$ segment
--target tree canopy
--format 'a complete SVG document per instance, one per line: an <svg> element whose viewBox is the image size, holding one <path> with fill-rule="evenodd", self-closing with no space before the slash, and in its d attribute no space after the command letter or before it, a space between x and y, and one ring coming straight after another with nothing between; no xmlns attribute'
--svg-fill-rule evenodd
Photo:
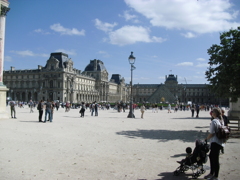
<svg viewBox="0 0 240 180"><path fill-rule="evenodd" d="M236 29L232 29L227 32L220 33L220 45L214 44L208 49L208 53L210 56L209 63L208 61L209 67L205 74L208 81L212 90L216 96L224 98L230 98L232 102L236 102L240 95L240 26Z"/></svg>

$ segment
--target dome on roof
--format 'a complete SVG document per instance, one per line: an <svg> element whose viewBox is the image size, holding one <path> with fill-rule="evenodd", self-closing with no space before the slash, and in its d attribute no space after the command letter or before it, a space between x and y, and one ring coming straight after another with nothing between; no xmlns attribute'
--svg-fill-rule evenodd
<svg viewBox="0 0 240 180"><path fill-rule="evenodd" d="M167 78L167 75L166 78L165 83L169 82L173 82L176 83L174 82L178 83L177 78L177 74L175 77L173 74L169 74Z"/></svg>
<svg viewBox="0 0 240 180"><path fill-rule="evenodd" d="M167 78L166 76L166 81L177 81L177 75L176 77L172 74L170 74Z"/></svg>
<svg viewBox="0 0 240 180"><path fill-rule="evenodd" d="M90 62L86 67L84 71L105 71L106 69L102 61L100 60L99 60L93 59L95 60L90 60Z"/></svg>

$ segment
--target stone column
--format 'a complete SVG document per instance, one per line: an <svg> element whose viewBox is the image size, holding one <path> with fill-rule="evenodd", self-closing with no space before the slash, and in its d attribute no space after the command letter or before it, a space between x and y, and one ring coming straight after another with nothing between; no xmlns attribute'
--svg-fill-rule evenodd
<svg viewBox="0 0 240 180"><path fill-rule="evenodd" d="M9 4L10 3L6 0L0 0L0 115L1 113L0 119L6 119L10 117L6 109L6 92L8 91L7 87L3 84L3 72L4 58L4 54L5 36L5 27L6 15L10 8L8 8Z"/></svg>

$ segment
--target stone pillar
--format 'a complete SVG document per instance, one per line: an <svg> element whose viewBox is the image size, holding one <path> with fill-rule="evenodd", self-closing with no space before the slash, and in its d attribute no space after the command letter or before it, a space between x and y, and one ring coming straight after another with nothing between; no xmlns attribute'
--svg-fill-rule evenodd
<svg viewBox="0 0 240 180"><path fill-rule="evenodd" d="M239 97L237 102L230 102L229 104L230 106L230 110L228 112L228 117L231 122L231 118L239 118L240 120L240 99Z"/></svg>
<svg viewBox="0 0 240 180"><path fill-rule="evenodd" d="M6 119L10 117L6 109L6 92L8 91L7 87L3 84L3 72L4 58L4 54L5 36L5 27L6 15L10 8L8 8L9 4L10 3L6 0L0 0L0 115L1 113L0 119Z"/></svg>

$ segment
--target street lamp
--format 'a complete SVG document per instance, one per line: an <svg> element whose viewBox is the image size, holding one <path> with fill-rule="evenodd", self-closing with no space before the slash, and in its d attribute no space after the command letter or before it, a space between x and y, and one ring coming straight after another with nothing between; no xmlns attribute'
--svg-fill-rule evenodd
<svg viewBox="0 0 240 180"><path fill-rule="evenodd" d="M136 69L134 65L133 65L135 62L135 57L133 56L133 52L131 52L131 54L128 59L131 66L131 90L130 105L130 110L128 116L128 118L135 118L134 114L133 113L133 109L132 105L133 101L132 103L133 100L132 89L133 84L132 83L133 70Z"/></svg>

